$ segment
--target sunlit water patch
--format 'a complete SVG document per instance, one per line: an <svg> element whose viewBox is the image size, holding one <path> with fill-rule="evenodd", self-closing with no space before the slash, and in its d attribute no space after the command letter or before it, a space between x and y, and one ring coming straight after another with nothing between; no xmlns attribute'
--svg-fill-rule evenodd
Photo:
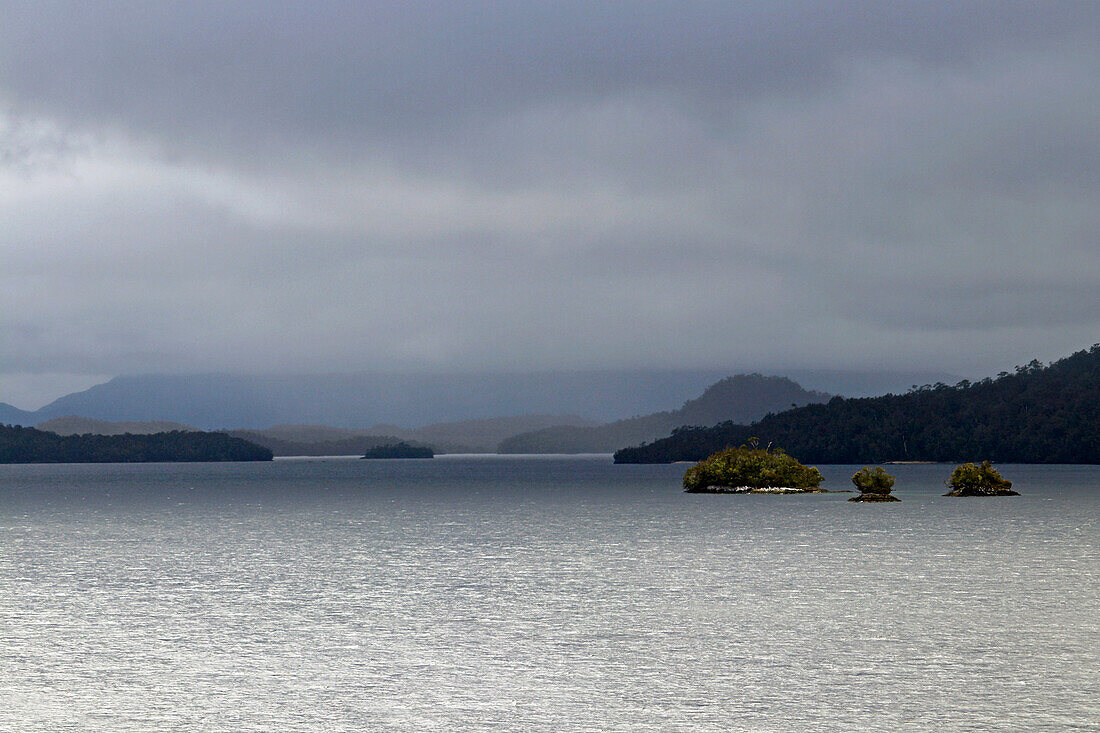
<svg viewBox="0 0 1100 733"><path fill-rule="evenodd" d="M1009 498L942 498L946 466L896 466L896 504L855 505L843 494L776 496L686 495L678 487L684 466L613 466L608 458L440 458L430 461L282 460L268 464L0 466L0 731L219 731L448 730L601 731L1096 730L1100 715L1100 529L1100 467L1001 466L1023 495ZM822 467L828 489L846 488L854 467Z"/></svg>

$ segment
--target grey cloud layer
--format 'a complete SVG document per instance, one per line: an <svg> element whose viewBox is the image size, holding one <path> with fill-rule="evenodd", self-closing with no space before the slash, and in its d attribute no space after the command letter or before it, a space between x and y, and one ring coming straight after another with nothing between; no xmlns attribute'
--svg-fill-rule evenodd
<svg viewBox="0 0 1100 733"><path fill-rule="evenodd" d="M1100 318L1100 179L1098 6L1084 3L404 3L396 4L178 3L44 4L0 5L0 372L114 373L139 371L644 366L891 366L983 371L1038 356L1050 358L1095 341Z"/></svg>
<svg viewBox="0 0 1100 733"><path fill-rule="evenodd" d="M639 93L661 93L717 126L726 123L730 105L778 94L827 94L843 83L847 66L854 60L900 59L934 69L967 65L1002 49L1013 52L1045 47L1071 36L1088 44L1100 11L1087 3L935 2L730 3L444 2L410 3L43 3L4 6L4 87L10 103L68 118L116 125L157 138L168 147L252 148L257 157L271 157L275 143L310 149L330 145L381 147L393 145L420 150L454 146L475 126L523 111Z"/></svg>

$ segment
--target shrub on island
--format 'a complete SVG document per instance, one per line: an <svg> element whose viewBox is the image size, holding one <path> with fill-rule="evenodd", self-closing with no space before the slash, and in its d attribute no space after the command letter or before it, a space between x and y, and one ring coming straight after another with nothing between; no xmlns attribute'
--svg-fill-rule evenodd
<svg viewBox="0 0 1100 733"><path fill-rule="evenodd" d="M991 462L987 460L980 464L968 463L958 466L945 483L950 490L944 496L1007 496L1020 495L1012 489L1012 482L1004 479L992 466Z"/></svg>
<svg viewBox="0 0 1100 733"><path fill-rule="evenodd" d="M781 449L759 448L754 446L722 449L687 470L683 478L684 491L692 493L801 493L824 492L819 486L824 478L816 468L805 466Z"/></svg>
<svg viewBox="0 0 1100 733"><path fill-rule="evenodd" d="M852 476L852 482L861 492L859 496L852 497L848 501L857 502L892 502L900 500L890 494L895 482L895 478L887 472L880 465L873 468L865 467Z"/></svg>

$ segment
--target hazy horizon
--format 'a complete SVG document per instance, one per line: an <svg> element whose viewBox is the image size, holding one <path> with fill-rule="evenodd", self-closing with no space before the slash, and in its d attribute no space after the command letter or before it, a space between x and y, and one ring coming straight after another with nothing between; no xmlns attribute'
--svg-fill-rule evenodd
<svg viewBox="0 0 1100 733"><path fill-rule="evenodd" d="M978 379L1035 359L1053 361L1100 341L1100 50L1100 5L1072 2L545 3L541 2L274 3L0 2L0 400L27 410L121 374L467 372L714 368L788 375L800 370L927 371Z"/></svg>
<svg viewBox="0 0 1100 733"><path fill-rule="evenodd" d="M942 372L892 372L808 370L774 373L731 370L635 370L566 370L547 372L386 373L382 372L312 374L262 374L120 375L47 399L27 408L0 397L0 402L43 419L76 416L115 421L145 421L167 419L198 423L207 427L247 427L242 421L211 422L179 415L188 402L226 403L247 393L248 399L293 404L281 422L330 424L363 429L384 421L411 428L447 421L541 414L573 414L602 423L680 407L684 401L698 397L705 389L725 377L748 374L788 378L805 389L857 398L907 390L911 385L944 381L954 383L962 377ZM407 406L374 419L368 410L359 413L357 405L379 392L392 392L395 403ZM443 415L417 422L415 416L424 412L424 405L415 406L426 390L434 395L424 399ZM327 422L321 416L338 404L351 413ZM114 402L119 413L104 417L102 409ZM313 412L314 418L294 419L291 414ZM277 421L254 422L248 427L269 427ZM106 395L98 390L119 385ZM79 397L95 395L95 399L83 402Z"/></svg>

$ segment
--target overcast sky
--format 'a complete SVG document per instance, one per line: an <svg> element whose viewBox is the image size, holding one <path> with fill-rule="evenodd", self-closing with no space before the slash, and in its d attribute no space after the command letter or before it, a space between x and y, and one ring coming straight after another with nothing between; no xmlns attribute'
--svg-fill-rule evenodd
<svg viewBox="0 0 1100 733"><path fill-rule="evenodd" d="M24 408L120 373L522 370L635 367L932 369L979 377L1034 358L1052 360L1100 340L1100 4L1087 2L530 2L0 2L0 399Z"/></svg>

